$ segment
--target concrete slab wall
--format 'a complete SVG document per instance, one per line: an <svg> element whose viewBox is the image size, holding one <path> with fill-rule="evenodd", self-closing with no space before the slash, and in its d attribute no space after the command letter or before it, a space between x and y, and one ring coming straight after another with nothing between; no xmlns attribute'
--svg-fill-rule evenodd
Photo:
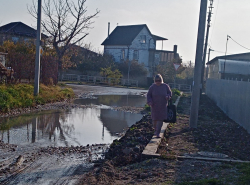
<svg viewBox="0 0 250 185"><path fill-rule="evenodd" d="M206 92L207 96L211 98L230 118L243 127L250 133L250 82L238 81L226 80L212 79L208 79L206 83Z"/></svg>

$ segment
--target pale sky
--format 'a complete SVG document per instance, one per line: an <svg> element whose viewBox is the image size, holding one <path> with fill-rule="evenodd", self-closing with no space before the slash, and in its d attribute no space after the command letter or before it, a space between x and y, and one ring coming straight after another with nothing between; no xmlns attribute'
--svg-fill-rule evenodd
<svg viewBox="0 0 250 185"><path fill-rule="evenodd" d="M185 62L191 60L194 64L195 58L199 14L200 4L200 0L114 0L87 0L88 14L94 13L96 9L100 9L100 14L92 26L94 27L90 32L89 36L83 41L86 43L91 43L93 47L96 51L103 51L101 44L107 36L108 22L111 24L111 32L117 25L124 25L147 24L148 28L150 29L151 33L163 37L170 39L164 42L163 50L173 50L173 45L178 45L178 52ZM214 5L209 38L209 44L211 48L220 52L211 52L210 59L225 54L226 46L226 39L228 34L236 41L242 45L250 49L250 4L249 0L214 0ZM36 21L29 14L26 6L31 4L33 0L0 0L0 25L20 21L30 26L36 26ZM228 43L228 54L244 53L250 51L239 46L230 39ZM159 41L156 49L161 49L161 41Z"/></svg>

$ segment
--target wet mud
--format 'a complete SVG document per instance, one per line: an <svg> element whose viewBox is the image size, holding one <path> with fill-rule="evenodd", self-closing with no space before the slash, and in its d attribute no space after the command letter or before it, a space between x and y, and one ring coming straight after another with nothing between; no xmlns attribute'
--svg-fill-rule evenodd
<svg viewBox="0 0 250 185"><path fill-rule="evenodd" d="M50 147L42 147L38 145L19 145L7 144L0 141L0 184L73 184L77 184L84 174L85 174L99 166L103 165L105 154L110 155L107 153L109 145L105 144L97 144L82 146ZM91 98L95 99L95 95L113 94L112 95L118 94L125 95L145 95L146 91L144 90L140 90L119 88L79 86L71 85L78 98ZM7 113L0 113L0 117L11 117L23 114L49 110L57 110L55 109L69 110L75 108L86 108L94 106L74 104L72 100L68 100L68 101L36 106L37 107L31 108L19 109L13 110ZM137 113L141 112L143 109L142 107L122 106L123 107L115 106L111 106L114 110ZM131 147L137 152L143 150L143 145L133 145L137 142L136 139L131 137ZM139 138L142 140L149 141L149 136L145 138ZM145 131L151 134L151 129ZM117 151L112 153L118 153Z"/></svg>

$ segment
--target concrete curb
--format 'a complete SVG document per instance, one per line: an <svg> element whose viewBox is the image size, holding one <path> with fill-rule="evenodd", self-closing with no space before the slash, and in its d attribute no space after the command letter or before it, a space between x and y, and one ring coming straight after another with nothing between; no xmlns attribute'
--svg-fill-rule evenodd
<svg viewBox="0 0 250 185"><path fill-rule="evenodd" d="M235 160L231 159L214 158L200 157L191 157L181 156L177 156L177 159L180 160L189 160L187 159L198 160L208 161L217 162L228 162L243 163L250 163L250 161Z"/></svg>
<svg viewBox="0 0 250 185"><path fill-rule="evenodd" d="M150 141L145 148L142 153L142 156L146 158L156 158L160 156L161 155L156 153L159 145L161 143L161 139L164 138L164 134L166 130L169 123L163 122L163 126L162 126L160 134L160 138L156 138L154 135L153 137ZM180 99L180 97L179 95L177 99L174 104L177 107L178 104Z"/></svg>
<svg viewBox="0 0 250 185"><path fill-rule="evenodd" d="M161 143L161 139L164 137L164 133L169 123L165 123L164 121L160 134L160 138L158 138L155 136L153 136L153 137L147 145L143 151L142 154L145 157L158 157L161 155L156 153L159 145Z"/></svg>

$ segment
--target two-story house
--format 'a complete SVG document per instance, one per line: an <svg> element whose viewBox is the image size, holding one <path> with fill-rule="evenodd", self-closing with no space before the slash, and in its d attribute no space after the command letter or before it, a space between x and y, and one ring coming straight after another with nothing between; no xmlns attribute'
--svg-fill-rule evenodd
<svg viewBox="0 0 250 185"><path fill-rule="evenodd" d="M12 22L10 23L9 23L0 27L0 45L2 45L4 41L8 41L6 40L13 41L14 43L19 42L32 42L35 44L36 37L37 31L33 28L21 22ZM44 40L48 38L49 37L44 34L41 34L42 41L43 40Z"/></svg>
<svg viewBox="0 0 250 185"><path fill-rule="evenodd" d="M177 52L177 46L175 45L173 51L156 50L156 42L161 41L168 40L168 39L158 36L152 34L145 23L140 25L117 26L110 35L108 32L108 36L101 45L104 45L104 53L111 54L116 62L121 62L127 60L135 60L142 64L144 64L148 71L148 77L152 77L154 75L154 71L155 65L159 64L165 61L170 61L179 56Z"/></svg>

